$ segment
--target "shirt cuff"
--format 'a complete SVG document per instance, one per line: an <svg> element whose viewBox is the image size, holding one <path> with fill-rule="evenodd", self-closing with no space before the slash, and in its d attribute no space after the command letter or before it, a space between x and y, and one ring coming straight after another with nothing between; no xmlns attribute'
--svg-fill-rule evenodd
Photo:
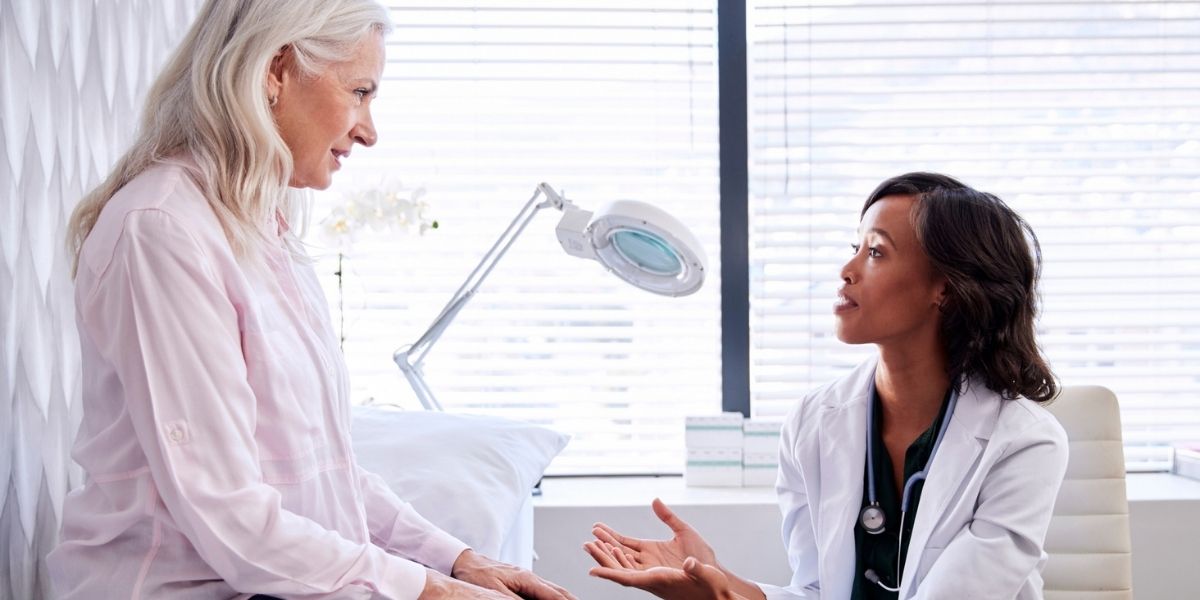
<svg viewBox="0 0 1200 600"><path fill-rule="evenodd" d="M470 546L448 533L439 530L431 534L418 549L418 555L424 564L446 575L450 575L455 561Z"/></svg>
<svg viewBox="0 0 1200 600"><path fill-rule="evenodd" d="M379 582L379 595L390 600L417 600L423 591L426 583L427 573L425 567L419 564L394 555L387 555L382 581Z"/></svg>
<svg viewBox="0 0 1200 600"><path fill-rule="evenodd" d="M790 587L783 587L757 582L752 582L760 588L767 600L796 600L800 599L809 600L819 600L819 593L811 590L806 590L796 591Z"/></svg>

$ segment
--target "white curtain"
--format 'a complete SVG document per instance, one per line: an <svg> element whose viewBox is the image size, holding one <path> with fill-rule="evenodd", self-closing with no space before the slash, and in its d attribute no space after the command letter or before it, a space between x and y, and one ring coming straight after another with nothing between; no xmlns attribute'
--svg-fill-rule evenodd
<svg viewBox="0 0 1200 600"><path fill-rule="evenodd" d="M199 0L0 0L0 309L0 599L26 599L50 596L44 558L56 542L64 496L82 481L82 473L68 455L79 422L80 362L65 232L68 215L84 193L98 183L132 138L144 96L158 69L184 33L198 7Z"/></svg>

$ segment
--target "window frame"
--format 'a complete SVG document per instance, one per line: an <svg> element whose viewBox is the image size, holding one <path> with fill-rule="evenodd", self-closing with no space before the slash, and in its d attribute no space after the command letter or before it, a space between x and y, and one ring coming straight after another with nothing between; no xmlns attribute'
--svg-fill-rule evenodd
<svg viewBox="0 0 1200 600"><path fill-rule="evenodd" d="M748 93L747 3L743 0L717 0L717 24L719 157L721 269L722 410L750 416L750 287L749 264L749 134Z"/></svg>

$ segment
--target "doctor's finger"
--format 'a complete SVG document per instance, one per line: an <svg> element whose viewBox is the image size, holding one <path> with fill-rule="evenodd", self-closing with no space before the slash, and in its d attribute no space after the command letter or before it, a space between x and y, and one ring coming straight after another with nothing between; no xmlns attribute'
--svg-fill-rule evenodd
<svg viewBox="0 0 1200 600"><path fill-rule="evenodd" d="M623 548L615 546L610 546L610 551L622 567L632 569L636 569L637 567L632 557L627 554Z"/></svg>
<svg viewBox="0 0 1200 600"><path fill-rule="evenodd" d="M676 515L661 499L655 498L652 504L653 510L658 518L674 532L678 533L691 530L690 525Z"/></svg>
<svg viewBox="0 0 1200 600"><path fill-rule="evenodd" d="M640 551L616 538L612 533L602 529L596 528L592 532L598 541L611 545L629 553L639 553Z"/></svg>
<svg viewBox="0 0 1200 600"><path fill-rule="evenodd" d="M589 571L589 575L600 578L609 580L622 585L635 587L646 584L643 572L603 567L594 567Z"/></svg>
<svg viewBox="0 0 1200 600"><path fill-rule="evenodd" d="M596 539L608 543L616 545L620 544L615 535L608 530L604 529L599 526L595 526L591 532Z"/></svg>
<svg viewBox="0 0 1200 600"><path fill-rule="evenodd" d="M609 543L616 545L622 545L632 550L639 551L642 549L643 541L639 539L623 535L613 529L604 523L596 523L592 531L593 535ZM608 537L606 540L601 534Z"/></svg>
<svg viewBox="0 0 1200 600"><path fill-rule="evenodd" d="M620 568L619 562L602 546L602 542L592 541L583 545L585 550L601 567Z"/></svg>
<svg viewBox="0 0 1200 600"><path fill-rule="evenodd" d="M583 548L599 565L604 566L616 567L619 566L613 558L607 552L604 548L601 542L595 541L589 541L584 544Z"/></svg>
<svg viewBox="0 0 1200 600"><path fill-rule="evenodd" d="M693 580L709 588L716 589L722 586L724 577L719 570L712 566L703 563L693 557L688 557L683 564L683 570Z"/></svg>
<svg viewBox="0 0 1200 600"><path fill-rule="evenodd" d="M623 548L606 543L601 544L605 550L620 566L628 568L629 566L629 560L627 559Z"/></svg>

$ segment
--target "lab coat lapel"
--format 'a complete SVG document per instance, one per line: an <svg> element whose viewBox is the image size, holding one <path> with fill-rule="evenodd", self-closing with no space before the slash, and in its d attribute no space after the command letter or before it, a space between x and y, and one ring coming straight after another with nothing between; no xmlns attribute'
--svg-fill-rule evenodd
<svg viewBox="0 0 1200 600"><path fill-rule="evenodd" d="M874 367L859 370L859 376L846 382L847 387L831 396L846 400L822 406L819 434L821 499L819 505L817 538L819 543L821 595L827 598L847 598L851 595L856 562L855 551L854 528L862 500L865 463L865 427L867 400L867 385L874 372Z"/></svg>
<svg viewBox="0 0 1200 600"><path fill-rule="evenodd" d="M962 392L941 445L936 454L923 487L903 572L902 585L898 598L909 598L922 556L935 526L962 487L962 482L968 478L982 451L982 439L986 440L990 432L984 431L986 422L995 423L995 414L988 420L989 411L994 413L998 406L977 392L990 393L977 381L972 381Z"/></svg>

